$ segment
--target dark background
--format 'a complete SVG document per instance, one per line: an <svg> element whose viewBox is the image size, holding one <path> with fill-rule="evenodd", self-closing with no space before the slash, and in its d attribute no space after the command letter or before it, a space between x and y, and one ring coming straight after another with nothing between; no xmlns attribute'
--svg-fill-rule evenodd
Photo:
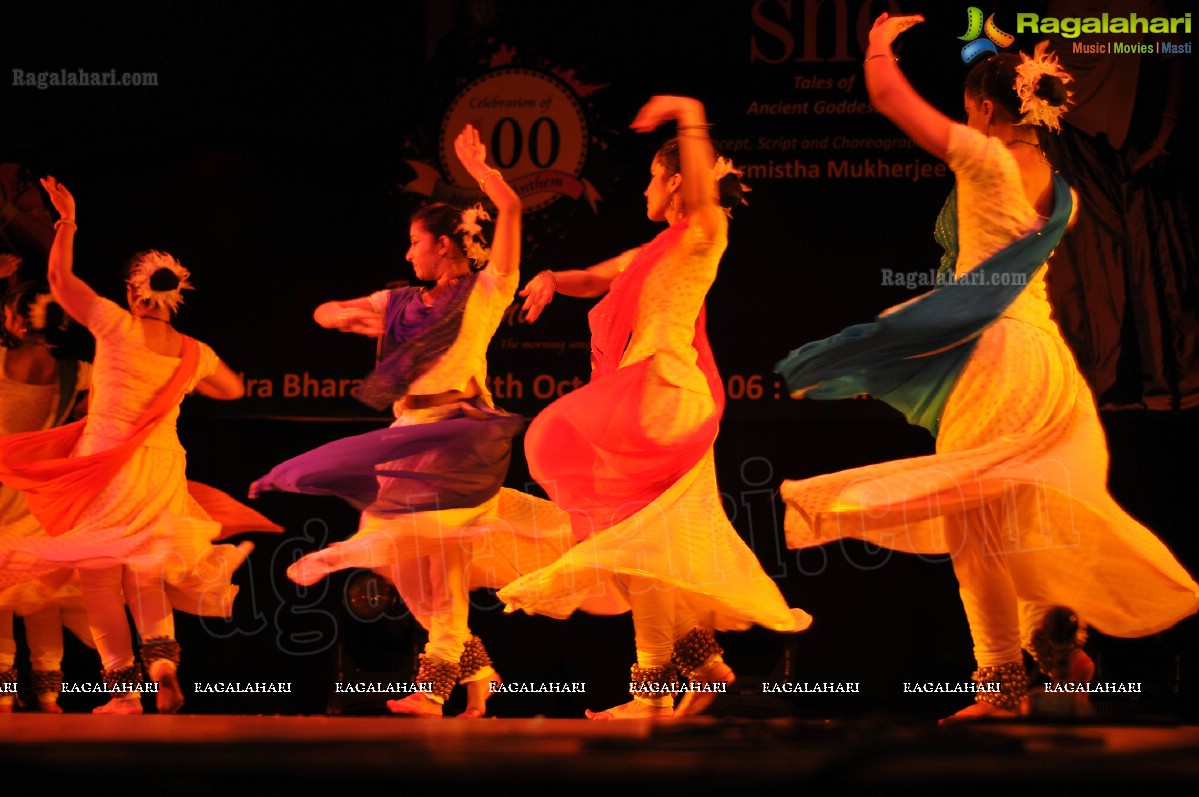
<svg viewBox="0 0 1199 797"><path fill-rule="evenodd" d="M120 264L140 248L166 248L192 270L196 292L188 294L177 324L247 374L291 372L360 378L371 366L373 343L317 328L310 313L321 300L356 297L413 274L405 261L408 217L423 198L403 191L412 160L438 165L442 118L461 86L485 73L500 50L528 69L569 71L596 90L581 99L591 135L583 172L603 197L596 210L566 198L527 218L523 273L591 265L653 236L642 197L651 155L666 134L637 135L626 125L652 94L684 94L705 100L716 139L835 134L900 137L880 116L762 117L746 114L749 102L814 97L793 87L795 76L857 77L853 89L831 97L865 100L860 62L865 28L886 3L830 2L811 25L803 16L817 4L734 1L698 5L671 3L432 2L338 3L307 12L267 3L133 3L8 9L0 67L0 158L61 179L78 198L77 271L107 297L120 298ZM797 698L776 709L832 715L892 711L937 717L962 700L901 693L903 681L966 681L974 665L951 565L851 543L797 553L783 546L779 481L933 451L933 439L876 402L795 402L777 391L771 367L790 350L911 297L909 289L880 285L879 268L926 272L938 263L932 224L951 185L950 178L913 181L760 179L734 218L729 249L709 299L709 331L721 373L761 379L762 397L731 399L715 451L729 516L790 602L816 617L811 629L791 639L760 630L720 636L732 665L747 680L860 681L861 694ZM284 535L249 535L258 548L236 578L243 591L228 623L178 616L184 680L291 682L287 695L189 695L187 711L207 713L294 714L359 709L330 701L339 663L401 679L421 638L400 608L370 623L349 614L345 572L305 591L283 575L296 556L353 532L357 517L333 499L267 494L253 505L288 528ZM566 621L503 614L491 594L480 592L473 622L507 681L587 681L586 696L499 695L490 705L498 716L573 716L620 701L633 649L630 618L577 615ZM386 418L347 400L220 404L197 397L186 405L179 425L192 477L239 496L271 466L318 444L385 424ZM1113 496L1199 573L1191 504L1199 432L1194 411L1105 410ZM1143 682L1145 693L1118 706L1150 717L1195 714L1194 618L1165 633L1137 641L1091 637L1102 680ZM901 51L905 72L923 95L955 119L961 116L961 35L967 2L901 2L893 6L929 19L905 35ZM7 85L8 69L156 72L156 87L35 89ZM538 325L503 329L499 338L586 341L586 301L558 297ZM491 372L587 377L586 349L524 355L492 348ZM820 60L755 61L753 49L780 60L779 39L764 32L762 19L796 37L815 36ZM1196 174L1193 154L1176 145L1169 177L1186 187ZM67 666L83 681L93 677L96 654L71 643ZM846 12L848 58L831 61L837 8ZM531 416L547 403L528 394L500 405ZM535 491L518 451L507 484ZM1194 139L1190 110L1174 141ZM737 162L766 162L771 153L752 151ZM64 695L68 710L92 705Z"/></svg>

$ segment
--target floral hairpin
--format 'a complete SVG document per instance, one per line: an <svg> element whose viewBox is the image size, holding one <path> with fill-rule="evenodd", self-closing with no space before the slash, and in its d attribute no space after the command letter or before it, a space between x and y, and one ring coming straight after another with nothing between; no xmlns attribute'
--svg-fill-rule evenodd
<svg viewBox="0 0 1199 797"><path fill-rule="evenodd" d="M488 262L490 255L490 250L482 240L482 228L479 221L490 221L491 217L480 203L462 210L461 221L456 231L463 232L463 238L465 254L480 267Z"/></svg>
<svg viewBox="0 0 1199 797"><path fill-rule="evenodd" d="M37 333L45 331L47 324L47 313L50 305L55 303L50 293L43 293L37 295L33 302L29 305L27 316L29 329ZM63 318L59 325L59 329L66 330L69 319L64 313Z"/></svg>
<svg viewBox="0 0 1199 797"><path fill-rule="evenodd" d="M1066 110L1066 102L1056 106L1052 105L1043 98L1036 95L1037 88L1043 76L1048 75L1057 77L1064 83L1072 81L1072 77L1060 66L1056 54L1048 51L1049 40L1037 43L1032 58L1021 51L1021 63L1015 68L1017 75L1014 82L1014 89L1021 102L1020 111L1022 115L1021 122L1025 124L1042 125L1051 130L1060 130L1060 117ZM1067 102L1073 93L1067 90Z"/></svg>
<svg viewBox="0 0 1199 797"><path fill-rule="evenodd" d="M739 179L744 175L744 171L735 167L732 160L718 155L712 171L713 183L718 186L721 180L727 175L732 174L738 178L740 187L742 192L741 204L748 206L748 202L744 195L752 190ZM732 208L723 208L727 217L732 218Z"/></svg>
<svg viewBox="0 0 1199 797"><path fill-rule="evenodd" d="M164 307L174 312L183 301L182 291L194 288L189 282L190 272L168 253L153 250L140 258L129 277L128 283L133 289L135 298L156 306ZM154 290L150 284L152 276L161 269L170 270L178 278L178 286L168 290Z"/></svg>

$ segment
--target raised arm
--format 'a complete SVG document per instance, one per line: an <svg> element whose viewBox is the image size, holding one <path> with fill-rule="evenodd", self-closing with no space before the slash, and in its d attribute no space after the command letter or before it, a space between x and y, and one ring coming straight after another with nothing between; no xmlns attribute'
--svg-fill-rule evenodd
<svg viewBox="0 0 1199 797"><path fill-rule="evenodd" d="M901 16L893 17L884 11L876 20L871 30L864 65L866 87L873 106L929 153L942 160L947 158L950 130L954 122L925 101L912 87L903 74L892 51L892 42L905 30L925 20L922 15Z"/></svg>
<svg viewBox="0 0 1199 797"><path fill-rule="evenodd" d="M53 297L72 318L82 323L97 297L96 292L73 273L73 241L76 230L75 215L75 203L71 193L54 178L49 176L40 180L60 217L59 221L55 223L56 233L48 259L48 279Z"/></svg>
<svg viewBox="0 0 1199 797"><path fill-rule="evenodd" d="M683 178L682 189L687 214L692 225L706 231L722 229L727 225L727 218L719 205L712 173L716 157L708 132L705 109L701 102L692 98L666 95L653 96L641 109L629 127L640 132L649 132L668 121L675 121L679 143L680 169Z"/></svg>
<svg viewBox="0 0 1199 797"><path fill-rule="evenodd" d="M498 169L490 167L486 162L486 148L481 142L478 131L468 123L455 140L455 152L462 165L479 184L486 195L496 208L495 229L488 266L503 274L519 269L521 225L523 208L519 195L506 183Z"/></svg>
<svg viewBox="0 0 1199 797"><path fill-rule="evenodd" d="M529 323L536 321L547 304L551 302L555 293L578 298L596 298L606 293L616 275L625 269L639 249L633 249L618 256L584 269L557 271L544 270L535 275L517 295L527 297L521 309Z"/></svg>

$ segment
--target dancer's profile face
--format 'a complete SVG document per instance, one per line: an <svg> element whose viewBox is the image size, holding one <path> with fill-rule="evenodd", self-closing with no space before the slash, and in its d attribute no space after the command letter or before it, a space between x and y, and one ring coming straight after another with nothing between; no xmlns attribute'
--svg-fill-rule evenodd
<svg viewBox="0 0 1199 797"><path fill-rule="evenodd" d="M670 198L669 178L663 165L660 160L655 159L651 165L650 173L651 179L644 193L647 201L647 215L650 220L657 221L665 221Z"/></svg>
<svg viewBox="0 0 1199 797"><path fill-rule="evenodd" d="M986 133L991 121L991 102L974 97L968 91L964 93L964 105L966 116L966 125L971 128L980 132Z"/></svg>
<svg viewBox="0 0 1199 797"><path fill-rule="evenodd" d="M439 240L420 223L413 223L410 227L410 246L405 258L413 265L417 279L424 281L436 280L439 275L437 273L440 261L438 249Z"/></svg>

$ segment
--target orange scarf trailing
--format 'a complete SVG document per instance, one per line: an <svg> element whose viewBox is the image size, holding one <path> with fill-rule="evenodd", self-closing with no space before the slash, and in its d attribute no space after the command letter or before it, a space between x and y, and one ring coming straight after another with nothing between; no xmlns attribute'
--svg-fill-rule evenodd
<svg viewBox="0 0 1199 797"><path fill-rule="evenodd" d="M186 386L194 375L199 361L200 348L195 340L185 336L179 365L172 377L137 423L134 432L127 441L111 449L83 456L72 455L85 427L86 419L48 430L14 434L0 439L0 482L25 493L29 510L50 536L58 536L73 528L86 508L111 481L156 426L182 399Z"/></svg>
<svg viewBox="0 0 1199 797"><path fill-rule="evenodd" d="M716 409L686 435L665 444L654 439L646 428L642 408L646 405L647 373L652 365L652 357L624 367L620 365L631 339L645 281L656 266L683 241L689 225L685 219L668 228L641 249L626 269L613 280L608 295L589 312L592 333L593 369L589 383L557 399L538 414L525 434L525 450L530 473L557 505L570 514L573 532L579 541L616 524L648 506L703 459L716 438L725 403L724 389L706 334L705 310L702 306L696 321L693 342L699 367L705 375Z"/></svg>

